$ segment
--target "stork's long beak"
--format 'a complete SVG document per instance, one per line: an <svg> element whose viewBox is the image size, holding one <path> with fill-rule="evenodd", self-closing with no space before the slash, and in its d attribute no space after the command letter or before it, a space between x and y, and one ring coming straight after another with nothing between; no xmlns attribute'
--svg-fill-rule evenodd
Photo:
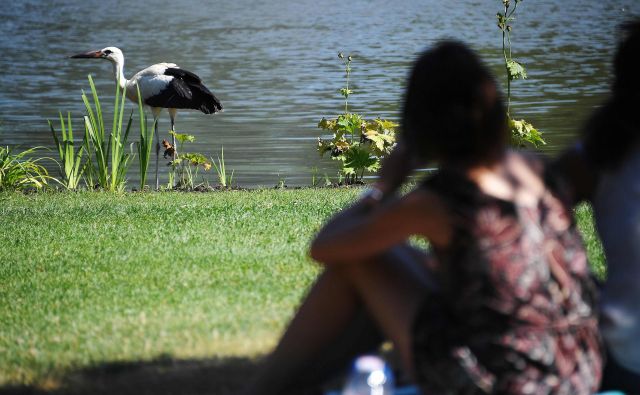
<svg viewBox="0 0 640 395"><path fill-rule="evenodd" d="M81 53L80 53L70 56L70 58L99 58L103 57L102 51L98 50L99 51L92 51Z"/></svg>

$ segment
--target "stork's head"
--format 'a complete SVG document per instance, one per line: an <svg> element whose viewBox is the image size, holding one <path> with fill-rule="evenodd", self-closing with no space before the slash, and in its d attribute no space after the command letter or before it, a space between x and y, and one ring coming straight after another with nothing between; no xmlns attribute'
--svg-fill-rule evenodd
<svg viewBox="0 0 640 395"><path fill-rule="evenodd" d="M124 61L124 57L122 52L119 48L115 47L107 47L97 51L92 51L81 53L71 56L71 58L93 58L104 59L108 60L113 63L118 63L122 64Z"/></svg>

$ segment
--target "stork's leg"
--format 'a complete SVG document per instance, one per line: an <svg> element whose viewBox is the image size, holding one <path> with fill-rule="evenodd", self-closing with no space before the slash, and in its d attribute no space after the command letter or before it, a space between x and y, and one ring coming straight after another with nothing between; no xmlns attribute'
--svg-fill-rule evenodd
<svg viewBox="0 0 640 395"><path fill-rule="evenodd" d="M153 106L152 111L154 119L154 132L156 140L156 163L155 172L156 190L159 190L159 154L161 147L158 130L158 118L162 109Z"/></svg>
<svg viewBox="0 0 640 395"><path fill-rule="evenodd" d="M157 122L158 121L154 122L154 131L156 142L156 159L155 172L155 176L156 190L159 190L159 154L161 146L159 138Z"/></svg>
<svg viewBox="0 0 640 395"><path fill-rule="evenodd" d="M175 133L175 119L177 114L177 110L173 108L169 108L168 111L170 116L171 126L171 131ZM172 134L172 143L174 150L172 159L174 160L176 159L178 155L175 135Z"/></svg>

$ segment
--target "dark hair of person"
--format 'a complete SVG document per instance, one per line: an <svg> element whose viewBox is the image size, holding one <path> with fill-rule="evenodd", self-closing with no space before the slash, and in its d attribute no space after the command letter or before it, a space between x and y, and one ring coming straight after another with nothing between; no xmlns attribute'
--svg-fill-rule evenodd
<svg viewBox="0 0 640 395"><path fill-rule="evenodd" d="M451 161L468 164L479 162L487 162L498 158L504 151L507 139L506 116L504 105L491 73L474 52L463 44L455 41L444 41L423 53L415 63L408 81L403 111L402 136L413 155L423 161Z"/></svg>
<svg viewBox="0 0 640 395"><path fill-rule="evenodd" d="M640 103L640 17L621 26L622 39L617 49L614 59L614 79L612 87L612 94L602 107L594 112L585 127L584 147L589 160L596 168L605 169L615 169L640 143L640 128L636 118Z"/></svg>

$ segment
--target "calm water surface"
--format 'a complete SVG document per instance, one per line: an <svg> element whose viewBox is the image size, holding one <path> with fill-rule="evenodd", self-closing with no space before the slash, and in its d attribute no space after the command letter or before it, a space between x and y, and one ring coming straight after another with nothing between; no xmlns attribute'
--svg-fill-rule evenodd
<svg viewBox="0 0 640 395"><path fill-rule="evenodd" d="M106 61L70 60L68 55L112 45L124 49L126 77L155 62L170 61L198 74L225 104L225 112L214 117L195 112L180 112L177 121L177 131L195 135L198 143L190 149L214 156L223 145L228 168L235 169L235 180L242 186L273 186L282 178L290 185L310 185L313 167L321 174L335 175L335 162L320 160L315 150L318 119L338 114L343 106L337 91L343 84L343 69L336 56L338 50L354 55L352 109L371 117L397 118L406 75L414 55L440 38L456 38L469 42L502 77L500 51L501 37L495 23L495 13L501 9L501 0L403 0L389 1L367 0L232 0L211 1L163 0L134 2L114 0L16 0L0 6L0 145L53 146L45 119L54 119L60 111L72 111L78 131L83 110L79 92L88 89L87 74L92 74L106 103L110 103L114 88L111 67ZM527 119L544 132L549 145L544 149L552 154L570 142L589 111L603 99L608 88L611 58L618 23L640 13L640 0L585 0L579 1L527 0L520 5L512 39L516 58L528 66L529 80L514 83L514 114ZM161 118L160 130L168 130L168 116ZM132 177L136 179L134 163Z"/></svg>

